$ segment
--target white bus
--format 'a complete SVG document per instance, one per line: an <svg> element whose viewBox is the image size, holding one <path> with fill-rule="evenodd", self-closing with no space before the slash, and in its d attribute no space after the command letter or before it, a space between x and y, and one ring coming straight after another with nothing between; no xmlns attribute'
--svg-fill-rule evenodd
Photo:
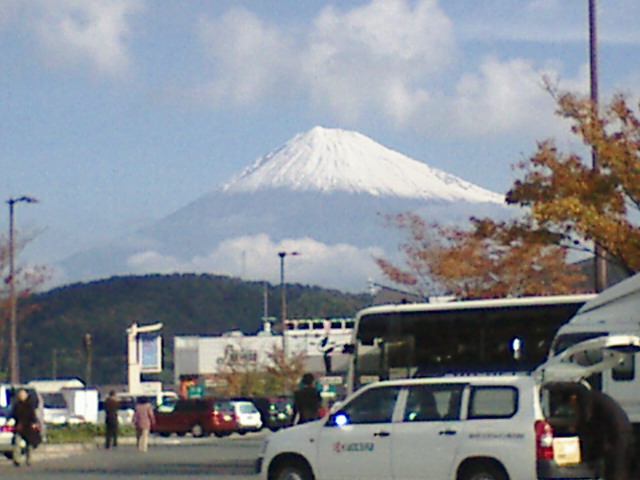
<svg viewBox="0 0 640 480"><path fill-rule="evenodd" d="M352 345L353 353L347 376L346 393L351 393L361 386L376 380L459 373L502 372L531 371L546 360L554 333L575 314L585 302L596 296L592 294L456 301L435 303L395 304L365 308L356 314Z"/></svg>

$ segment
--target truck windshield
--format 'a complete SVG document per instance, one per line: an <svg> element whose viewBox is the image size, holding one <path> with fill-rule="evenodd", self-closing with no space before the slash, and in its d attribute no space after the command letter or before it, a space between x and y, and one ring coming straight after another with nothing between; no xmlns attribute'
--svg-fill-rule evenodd
<svg viewBox="0 0 640 480"><path fill-rule="evenodd" d="M608 332L577 332L579 333L562 334L555 339L551 348L551 354L556 355L561 353L567 349L583 341L590 340L590 339L608 335Z"/></svg>

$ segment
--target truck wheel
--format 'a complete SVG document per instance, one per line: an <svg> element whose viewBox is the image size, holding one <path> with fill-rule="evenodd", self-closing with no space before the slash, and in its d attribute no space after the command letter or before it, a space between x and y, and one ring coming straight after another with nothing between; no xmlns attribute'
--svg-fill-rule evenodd
<svg viewBox="0 0 640 480"><path fill-rule="evenodd" d="M191 429L191 433L193 437L202 437L204 433L204 429L203 429L202 425L198 424L194 424Z"/></svg>
<svg viewBox="0 0 640 480"><path fill-rule="evenodd" d="M286 464L279 468L275 475L274 480L313 480L313 477L308 467L300 462L295 462L297 463Z"/></svg>
<svg viewBox="0 0 640 480"><path fill-rule="evenodd" d="M459 478L461 480L508 480L507 475L499 468L491 464L479 464L477 465L471 465L463 470Z"/></svg>

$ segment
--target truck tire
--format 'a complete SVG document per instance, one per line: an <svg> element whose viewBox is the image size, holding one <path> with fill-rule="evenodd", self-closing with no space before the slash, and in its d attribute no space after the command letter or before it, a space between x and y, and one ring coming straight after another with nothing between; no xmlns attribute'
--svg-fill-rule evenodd
<svg viewBox="0 0 640 480"><path fill-rule="evenodd" d="M464 468L459 477L459 480L509 480L507 476L503 470L492 464L488 463L482 463L478 464L474 464Z"/></svg>
<svg viewBox="0 0 640 480"><path fill-rule="evenodd" d="M287 463L278 468L274 480L313 480L313 476L308 467L301 462L295 462L291 463Z"/></svg>

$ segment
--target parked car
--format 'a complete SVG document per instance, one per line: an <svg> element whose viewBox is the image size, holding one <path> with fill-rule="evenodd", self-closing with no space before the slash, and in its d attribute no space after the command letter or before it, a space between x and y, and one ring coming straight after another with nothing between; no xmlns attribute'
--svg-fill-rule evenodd
<svg viewBox="0 0 640 480"><path fill-rule="evenodd" d="M195 437L205 436L213 434L219 437L229 435L237 429L236 416L230 403L224 400L211 398L193 398L191 399L180 399L158 406L155 411L156 421L153 432L163 436L168 436L174 433L181 436L190 433Z"/></svg>
<svg viewBox="0 0 640 480"><path fill-rule="evenodd" d="M260 412L263 427L267 428L274 432L281 428L292 425L293 415L293 407L291 398L284 396L274 396L272 397L253 397L251 400Z"/></svg>
<svg viewBox="0 0 640 480"><path fill-rule="evenodd" d="M618 364L630 353L640 350L640 337L607 337L584 346L576 345L537 370L534 374L489 374L448 376L380 381L361 388L322 419L276 432L265 440L256 466L262 480L311 480L315 478L358 478L401 479L424 478L426 471L429 478L468 480L598 479L597 462L589 462L582 458L581 442L604 441L600 432L585 433L570 425L576 409L571 395L590 390L579 380ZM585 364L590 358L595 364Z"/></svg>
<svg viewBox="0 0 640 480"><path fill-rule="evenodd" d="M260 412L256 406L252 401L244 400L232 400L231 403L233 406L237 424L237 432L242 435L250 432L261 431L263 424Z"/></svg>
<svg viewBox="0 0 640 480"><path fill-rule="evenodd" d="M8 458L12 458L12 441L14 433L13 421L10 421L8 417L9 417L10 413L7 406L7 408L0 408L0 453Z"/></svg>
<svg viewBox="0 0 640 480"><path fill-rule="evenodd" d="M43 406L43 419L46 424L53 425L63 425L68 423L71 417L70 410L62 393L60 392L43 392L41 395Z"/></svg>

